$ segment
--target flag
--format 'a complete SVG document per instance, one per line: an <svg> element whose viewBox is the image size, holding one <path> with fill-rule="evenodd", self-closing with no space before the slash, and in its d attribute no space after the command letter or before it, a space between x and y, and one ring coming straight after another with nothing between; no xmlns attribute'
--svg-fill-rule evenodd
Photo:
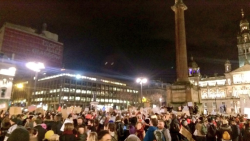
<svg viewBox="0 0 250 141"><path fill-rule="evenodd" d="M61 106L59 106L57 111L60 112L61 110Z"/></svg>

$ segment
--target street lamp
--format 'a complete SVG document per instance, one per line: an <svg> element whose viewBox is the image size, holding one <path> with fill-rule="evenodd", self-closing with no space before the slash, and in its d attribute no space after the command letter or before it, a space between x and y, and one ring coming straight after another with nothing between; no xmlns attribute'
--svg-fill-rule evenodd
<svg viewBox="0 0 250 141"><path fill-rule="evenodd" d="M39 62L28 62L27 64L26 62L26 67L31 70L35 72L35 76L34 80L35 80L34 87L33 91L35 95L36 87L36 86L38 74L39 71L40 73L41 69L45 69L45 67L43 63Z"/></svg>
<svg viewBox="0 0 250 141"><path fill-rule="evenodd" d="M142 78L137 78L136 81L138 83L141 85L141 104L142 102L142 96L143 98L142 93L142 87L143 83L147 83L147 78L140 77Z"/></svg>
<svg viewBox="0 0 250 141"><path fill-rule="evenodd" d="M161 104L162 98L159 98L160 104L159 108L160 106L161 108Z"/></svg>

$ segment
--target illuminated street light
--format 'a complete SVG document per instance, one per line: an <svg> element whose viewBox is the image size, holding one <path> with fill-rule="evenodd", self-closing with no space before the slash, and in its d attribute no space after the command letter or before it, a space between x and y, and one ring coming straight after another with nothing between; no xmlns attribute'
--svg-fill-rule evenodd
<svg viewBox="0 0 250 141"><path fill-rule="evenodd" d="M20 83L20 84L15 85L18 86L16 87L20 89L23 88L23 84Z"/></svg>
<svg viewBox="0 0 250 141"><path fill-rule="evenodd" d="M162 98L159 98L160 103L160 107L161 105Z"/></svg>
<svg viewBox="0 0 250 141"><path fill-rule="evenodd" d="M141 85L141 99L143 98L142 93L142 87L143 83L147 83L147 78L140 77L142 78L137 78L136 81L138 83ZM141 101L142 104L142 100Z"/></svg>
<svg viewBox="0 0 250 141"><path fill-rule="evenodd" d="M35 76L34 81L35 79L34 87L34 91L33 89L35 95L36 87L36 86L38 74L39 71L40 73L41 69L45 69L45 67L43 63L39 62L35 63L37 62L28 62L27 64L26 62L26 67L31 70L35 72Z"/></svg>
<svg viewBox="0 0 250 141"><path fill-rule="evenodd" d="M33 71L38 72L40 72L41 69L45 69L45 67L43 63L39 62L38 63L32 62L28 62L27 64L26 62L26 67Z"/></svg>

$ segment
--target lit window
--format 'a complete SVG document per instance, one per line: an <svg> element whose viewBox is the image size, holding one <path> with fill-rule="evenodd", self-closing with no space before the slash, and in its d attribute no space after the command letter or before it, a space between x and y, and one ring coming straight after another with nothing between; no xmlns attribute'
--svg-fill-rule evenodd
<svg viewBox="0 0 250 141"><path fill-rule="evenodd" d="M76 97L76 100L79 101L80 99L80 97Z"/></svg>

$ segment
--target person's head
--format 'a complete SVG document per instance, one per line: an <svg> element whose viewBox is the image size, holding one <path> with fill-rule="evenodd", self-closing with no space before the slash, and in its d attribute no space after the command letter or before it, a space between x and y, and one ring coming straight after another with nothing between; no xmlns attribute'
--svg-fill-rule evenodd
<svg viewBox="0 0 250 141"><path fill-rule="evenodd" d="M109 131L105 130L103 130L99 132L98 135L98 141L111 141L111 134L110 136Z"/></svg>
<svg viewBox="0 0 250 141"><path fill-rule="evenodd" d="M163 120L158 120L158 126L157 124L158 129L163 129L165 124Z"/></svg>
<svg viewBox="0 0 250 141"><path fill-rule="evenodd" d="M92 119L88 121L88 125L91 126L95 125L94 124L94 120Z"/></svg>
<svg viewBox="0 0 250 141"><path fill-rule="evenodd" d="M82 125L83 124L83 120L82 117L78 117L77 122L78 125Z"/></svg>
<svg viewBox="0 0 250 141"><path fill-rule="evenodd" d="M52 130L52 126L49 124L48 124L46 129L48 130Z"/></svg>
<svg viewBox="0 0 250 141"><path fill-rule="evenodd" d="M87 138L87 141L98 141L98 136L96 132L90 132Z"/></svg>
<svg viewBox="0 0 250 141"><path fill-rule="evenodd" d="M108 123L108 129L110 132L114 132L116 129L115 123Z"/></svg>
<svg viewBox="0 0 250 141"><path fill-rule="evenodd" d="M182 123L183 126L187 126L188 124L187 120L183 120Z"/></svg>
<svg viewBox="0 0 250 141"><path fill-rule="evenodd" d="M203 117L199 117L198 120L199 122L203 123L204 121Z"/></svg>
<svg viewBox="0 0 250 141"><path fill-rule="evenodd" d="M54 120L57 121L61 121L62 120L62 116L60 115L56 115L55 117L54 115Z"/></svg>
<svg viewBox="0 0 250 141"><path fill-rule="evenodd" d="M29 141L29 132L24 128L16 128L10 135L8 139L8 141L18 141L16 140L23 141Z"/></svg>
<svg viewBox="0 0 250 141"><path fill-rule="evenodd" d="M156 118L152 118L150 121L151 124L149 125L157 127L158 123L158 122Z"/></svg>
<svg viewBox="0 0 250 141"><path fill-rule="evenodd" d="M139 130L142 128L142 123L141 122L137 122L136 125L136 129Z"/></svg>
<svg viewBox="0 0 250 141"><path fill-rule="evenodd" d="M85 130L85 126L84 125L80 125L77 127L79 134L84 134Z"/></svg>
<svg viewBox="0 0 250 141"><path fill-rule="evenodd" d="M235 120L232 120L231 123L232 125L236 125L236 124Z"/></svg>
<svg viewBox="0 0 250 141"><path fill-rule="evenodd" d="M13 114L10 118L10 124L12 125L17 123L18 121L17 117L14 115Z"/></svg>
<svg viewBox="0 0 250 141"><path fill-rule="evenodd" d="M64 131L71 131L75 128L74 127L73 123L65 123L64 126Z"/></svg>

